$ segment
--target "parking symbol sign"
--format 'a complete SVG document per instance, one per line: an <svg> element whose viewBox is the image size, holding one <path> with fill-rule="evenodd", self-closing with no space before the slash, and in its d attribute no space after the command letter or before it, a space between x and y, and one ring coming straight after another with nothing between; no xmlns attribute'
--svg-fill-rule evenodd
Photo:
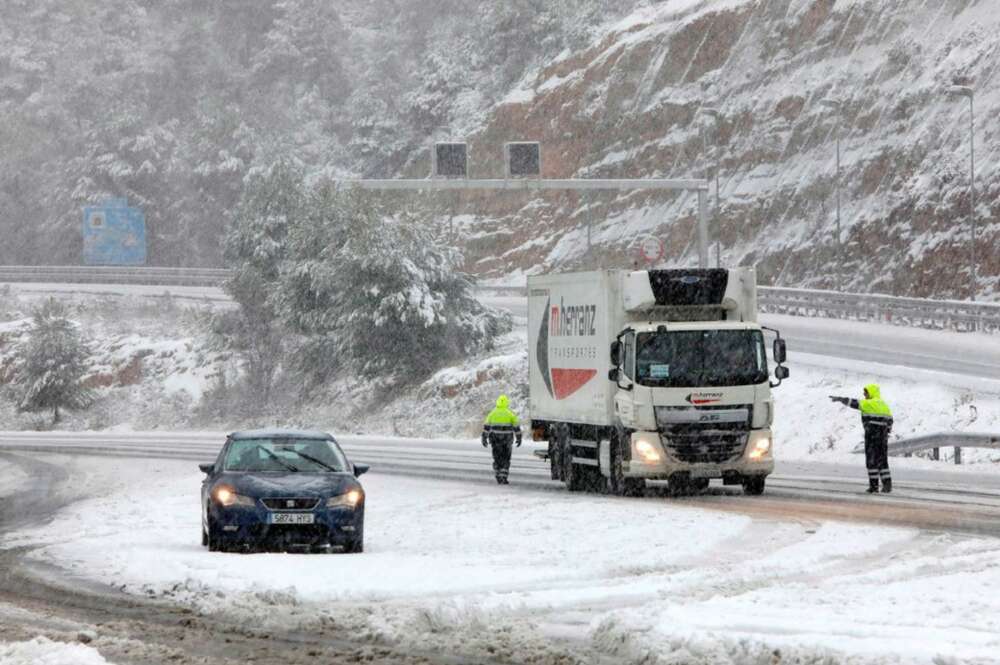
<svg viewBox="0 0 1000 665"><path fill-rule="evenodd" d="M88 265L144 265L146 261L146 238L145 219L142 210L128 206L124 199L112 199L99 206L88 206L83 209L83 264Z"/></svg>

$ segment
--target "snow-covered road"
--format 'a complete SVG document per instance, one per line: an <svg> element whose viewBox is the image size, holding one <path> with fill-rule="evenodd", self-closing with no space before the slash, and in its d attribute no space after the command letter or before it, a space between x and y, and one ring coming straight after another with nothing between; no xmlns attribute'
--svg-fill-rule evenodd
<svg viewBox="0 0 1000 665"><path fill-rule="evenodd" d="M197 496L201 475L189 462L80 457L74 462L71 481L91 489L91 497L63 509L51 524L7 534L3 546L35 546L33 558L65 568L74 575L121 587L132 594L190 605L202 613L230 615L248 625L287 630L321 624L393 645L516 662L587 662L764 663L780 649L783 662L914 663L989 663L1000 650L1000 540L821 519L722 512L696 500L622 499L456 480L445 482L373 472L363 478L368 495L365 555L215 555L200 548ZM756 501L728 495L714 498L734 505Z"/></svg>
<svg viewBox="0 0 1000 665"><path fill-rule="evenodd" d="M991 472L993 467L959 467L916 459L894 461L895 491L891 496L871 496L863 493L864 474L860 457L854 465L810 460L778 460L775 474L769 477L766 495L749 501L741 496L740 490L713 485L709 494L685 499L689 504L774 518L788 517L819 520L836 518L959 532L1000 535L1000 474ZM488 485L493 483L490 456L473 440L392 438L380 436L338 435L338 439L354 460L372 464L379 472L439 480L472 481ZM200 432L176 433L142 432L122 433L0 432L0 450L78 454L117 457L172 459L203 463L214 459L224 439L224 433ZM511 475L514 486L535 490L565 492L561 484L549 479L548 465L530 454L535 444L529 443L514 452ZM654 486L649 494L660 494Z"/></svg>

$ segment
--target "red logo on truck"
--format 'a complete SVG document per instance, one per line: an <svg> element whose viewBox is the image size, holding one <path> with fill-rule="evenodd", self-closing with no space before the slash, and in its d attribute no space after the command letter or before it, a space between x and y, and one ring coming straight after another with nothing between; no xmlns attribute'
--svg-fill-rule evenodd
<svg viewBox="0 0 1000 665"><path fill-rule="evenodd" d="M691 393L686 397L686 401L696 406L703 405L712 404L720 402L723 396L723 393Z"/></svg>
<svg viewBox="0 0 1000 665"><path fill-rule="evenodd" d="M594 325L596 317L596 306L584 306L567 308L563 306L551 306L550 300L546 305L541 324L536 349L538 367L549 394L557 400L562 400L574 394L590 381L597 373L597 369L579 368L558 368L550 366L549 343L550 337L568 336L574 334L588 336L595 334Z"/></svg>

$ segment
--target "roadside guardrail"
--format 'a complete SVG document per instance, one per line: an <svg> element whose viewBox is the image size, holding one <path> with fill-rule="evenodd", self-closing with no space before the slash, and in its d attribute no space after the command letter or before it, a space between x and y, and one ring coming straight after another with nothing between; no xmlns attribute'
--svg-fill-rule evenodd
<svg viewBox="0 0 1000 665"><path fill-rule="evenodd" d="M0 282L26 282L94 284L124 284L217 287L228 277L230 271L226 269L204 268L88 266L0 266Z"/></svg>
<svg viewBox="0 0 1000 665"><path fill-rule="evenodd" d="M963 301L926 299L872 294L842 293L833 291L776 287L760 287L757 300L762 311L771 313L877 322L925 328L991 332L1000 332L1000 303L986 303Z"/></svg>
<svg viewBox="0 0 1000 665"><path fill-rule="evenodd" d="M930 434L904 438L889 442L888 451L890 456L909 456L914 453L928 451L932 451L932 459L939 460L941 448L954 447L954 464L961 464L961 448L983 448L1000 450L1000 434L961 432L939 432ZM859 444L852 452L859 453L864 453L864 444Z"/></svg>
<svg viewBox="0 0 1000 665"><path fill-rule="evenodd" d="M844 319L935 329L990 332L1000 332L1000 303L993 303L913 298L874 294L843 293L834 291L777 287L759 287L758 303L762 311L777 314ZM228 269L212 268L78 266L0 266L0 282L97 283L219 287L229 274ZM504 296L525 296L526 288L522 286L481 284L479 291Z"/></svg>

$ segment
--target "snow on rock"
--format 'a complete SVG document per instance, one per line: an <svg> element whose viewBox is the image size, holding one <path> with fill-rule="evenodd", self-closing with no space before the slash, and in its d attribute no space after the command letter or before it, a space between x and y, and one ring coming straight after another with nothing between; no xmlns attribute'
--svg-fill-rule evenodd
<svg viewBox="0 0 1000 665"><path fill-rule="evenodd" d="M0 665L110 665L94 648L79 644L71 644L59 642L55 642L43 637L38 637L29 641L9 643L0 642Z"/></svg>
<svg viewBox="0 0 1000 665"><path fill-rule="evenodd" d="M623 19L611 20L580 49L527 73L517 90L532 90L530 98L494 108L472 142L487 145L513 128L542 142L546 177L700 177L720 169L720 223L724 265L756 265L763 282L791 286L833 286L843 280L849 290L940 297L966 297L969 283L967 226L955 224L968 216L968 100L944 94L952 82L974 86L977 121L995 115L1000 98L991 82L997 70L999 19L992 2L890 3L867 0L784 0L778 3L737 0L682 0L641 5ZM668 265L693 265L696 260L696 201L693 195L633 192L579 196L556 192L529 198L472 197L459 211L480 214L464 227L471 239L488 228L495 242L467 244L467 259L476 272L492 277L540 270L631 266L636 238L651 232L666 241ZM979 196L980 294L995 300L1000 284L998 258L982 249L998 245L996 195ZM1000 172L988 158L977 170L978 191L996 193ZM838 250L835 162L838 135L843 159L841 239ZM976 154L996 154L998 138L979 121ZM825 98L842 101L842 121L821 103ZM698 110L706 105L720 110L718 124ZM588 254L586 228L593 223L594 250Z"/></svg>

